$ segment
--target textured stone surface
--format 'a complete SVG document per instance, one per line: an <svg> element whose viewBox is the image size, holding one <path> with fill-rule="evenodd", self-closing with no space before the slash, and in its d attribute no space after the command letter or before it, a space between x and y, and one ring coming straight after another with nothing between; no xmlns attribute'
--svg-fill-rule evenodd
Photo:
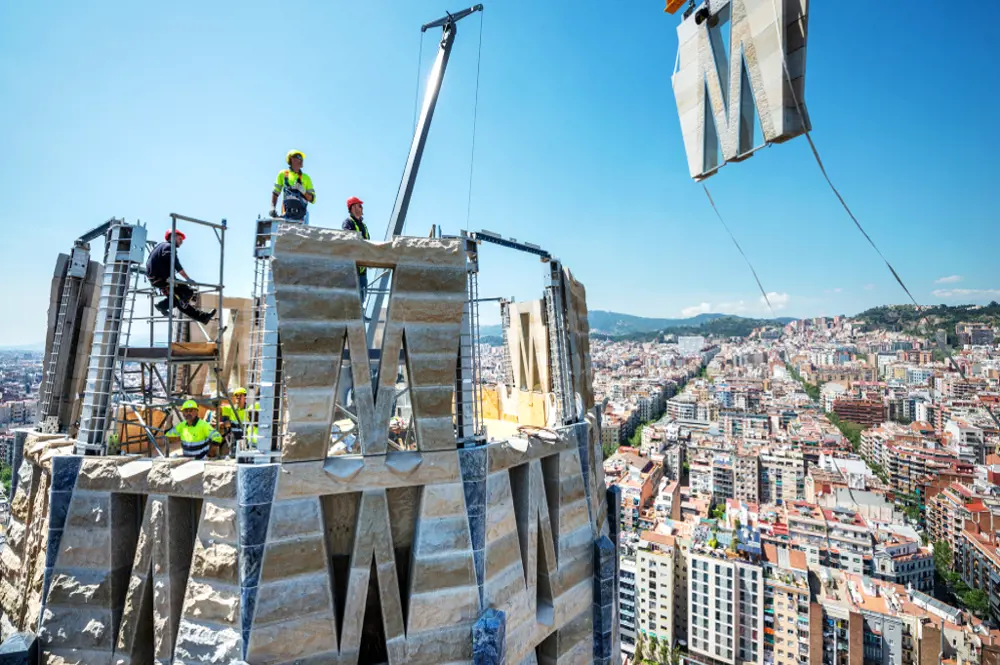
<svg viewBox="0 0 1000 665"><path fill-rule="evenodd" d="M473 628L473 665L506 665L506 636L505 632L506 622L504 613L494 608L487 608L480 616Z"/></svg>
<svg viewBox="0 0 1000 665"><path fill-rule="evenodd" d="M678 27L678 67L672 81L691 176L696 179L708 178L719 166L717 152L727 161L735 160L753 148L752 137L745 127L756 111L763 136L767 142L781 142L802 134L810 128L807 114L803 106L801 117L795 106L795 97L804 105L806 10L807 0L733 0L724 12L731 15L729 26L731 41L728 53L718 53L715 49L726 46L721 39L711 39L707 23L698 24L692 19L682 21ZM749 81L753 94L743 95L743 77ZM719 68L720 62L729 62L729 67ZM728 80L721 77L728 72Z"/></svg>

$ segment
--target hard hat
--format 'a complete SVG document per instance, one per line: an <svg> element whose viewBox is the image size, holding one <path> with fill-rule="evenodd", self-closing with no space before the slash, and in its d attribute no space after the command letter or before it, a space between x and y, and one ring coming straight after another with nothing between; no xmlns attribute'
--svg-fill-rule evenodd
<svg viewBox="0 0 1000 665"><path fill-rule="evenodd" d="M247 392L246 388L242 387L238 387L238 388L234 390L233 395L236 396L241 395L245 395L248 393Z"/></svg>
<svg viewBox="0 0 1000 665"><path fill-rule="evenodd" d="M363 201L355 196L348 199L346 203L349 211L351 206L355 204L359 204L363 205Z"/></svg>
<svg viewBox="0 0 1000 665"><path fill-rule="evenodd" d="M181 240L185 240L186 236L183 232L178 230L176 233L177 237ZM165 231L164 238L168 243L171 239L171 231Z"/></svg>
<svg viewBox="0 0 1000 665"><path fill-rule="evenodd" d="M193 400L187 400L182 404L181 409L183 411L190 409L199 409L198 404Z"/></svg>
<svg viewBox="0 0 1000 665"><path fill-rule="evenodd" d="M286 155L286 161L290 166L290 161L293 156L297 155L304 160L305 156L303 152L298 150L290 150Z"/></svg>

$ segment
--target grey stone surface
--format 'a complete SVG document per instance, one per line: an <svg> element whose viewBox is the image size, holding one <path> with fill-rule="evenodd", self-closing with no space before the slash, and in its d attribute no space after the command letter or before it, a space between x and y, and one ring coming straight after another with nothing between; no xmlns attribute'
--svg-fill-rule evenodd
<svg viewBox="0 0 1000 665"><path fill-rule="evenodd" d="M38 657L37 638L33 633L25 631L16 633L7 638L0 646L0 665L37 665Z"/></svg>

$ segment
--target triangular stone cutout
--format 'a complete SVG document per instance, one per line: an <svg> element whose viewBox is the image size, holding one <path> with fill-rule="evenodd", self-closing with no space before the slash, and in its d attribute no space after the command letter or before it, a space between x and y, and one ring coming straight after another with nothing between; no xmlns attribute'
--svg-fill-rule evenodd
<svg viewBox="0 0 1000 665"><path fill-rule="evenodd" d="M389 659L387 647L385 628L383 621L382 610L377 578L377 571L373 555L371 562L367 595L367 601L363 619L360 649L358 662L362 664L366 663L375 664L387 663Z"/></svg>
<svg viewBox="0 0 1000 665"><path fill-rule="evenodd" d="M392 541L401 605L404 631L409 619L410 583L413 560L413 548L419 511L422 503L423 486L404 487L387 489L386 493Z"/></svg>
<svg viewBox="0 0 1000 665"><path fill-rule="evenodd" d="M323 520L324 520L328 554L330 558L332 593L336 618L337 635L342 641L344 632L345 605L347 596L352 554L356 538L355 523L361 495L360 491L324 496L322 502Z"/></svg>
<svg viewBox="0 0 1000 665"><path fill-rule="evenodd" d="M529 481L529 464L523 464L510 468L509 475L516 523L525 584L529 586L530 578L529 572L532 568L530 556L530 545L531 539L530 528L537 518L530 514Z"/></svg>

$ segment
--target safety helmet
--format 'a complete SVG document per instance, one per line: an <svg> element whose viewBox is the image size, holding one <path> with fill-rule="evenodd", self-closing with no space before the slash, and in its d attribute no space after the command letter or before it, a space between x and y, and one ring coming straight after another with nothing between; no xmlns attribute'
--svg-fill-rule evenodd
<svg viewBox="0 0 1000 665"><path fill-rule="evenodd" d="M355 204L359 204L363 205L363 201L355 196L351 196L346 202L348 210Z"/></svg>
<svg viewBox="0 0 1000 665"><path fill-rule="evenodd" d="M248 394L246 388L243 387L239 387L232 392L234 396L244 395Z"/></svg>
<svg viewBox="0 0 1000 665"><path fill-rule="evenodd" d="M179 230L175 232L177 237L181 240L185 240L186 236L183 232ZM171 238L171 231L167 230L164 235L165 242L170 242Z"/></svg>
<svg viewBox="0 0 1000 665"><path fill-rule="evenodd" d="M183 403L181 407L181 411L185 411L191 409L199 409L198 404L193 400L188 400Z"/></svg>
<svg viewBox="0 0 1000 665"><path fill-rule="evenodd" d="M286 155L286 161L290 166L290 161L293 156L297 155L304 160L305 156L303 152L298 150L290 150Z"/></svg>

